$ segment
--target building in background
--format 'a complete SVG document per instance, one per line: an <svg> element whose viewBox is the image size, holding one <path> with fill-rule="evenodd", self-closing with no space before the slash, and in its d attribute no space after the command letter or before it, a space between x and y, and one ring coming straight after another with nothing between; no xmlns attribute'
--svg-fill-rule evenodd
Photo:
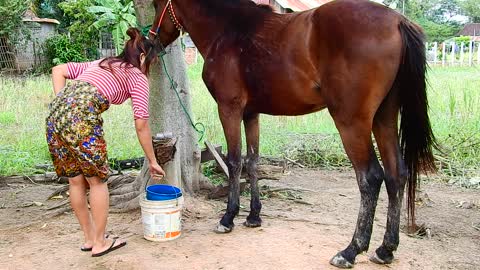
<svg viewBox="0 0 480 270"><path fill-rule="evenodd" d="M285 13L298 12L307 10L318 7L332 0L252 0L258 4L267 4L273 6L274 10L280 13Z"/></svg>
<svg viewBox="0 0 480 270"><path fill-rule="evenodd" d="M18 44L14 45L5 37L0 37L0 69L10 71L25 71L42 65L46 63L46 59L43 52L43 45L48 38L56 34L56 27L59 23L56 19L41 18L37 17L32 11L28 10L24 15L22 20L24 24L26 24L30 31L30 33L22 38Z"/></svg>
<svg viewBox="0 0 480 270"><path fill-rule="evenodd" d="M471 37L471 40L474 41L480 41L480 23L466 23L464 27L459 33L458 35L461 36L467 36Z"/></svg>

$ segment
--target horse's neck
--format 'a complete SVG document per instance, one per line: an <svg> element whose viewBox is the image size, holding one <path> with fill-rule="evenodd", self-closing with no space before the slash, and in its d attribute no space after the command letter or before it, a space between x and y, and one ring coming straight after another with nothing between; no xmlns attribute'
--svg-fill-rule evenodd
<svg viewBox="0 0 480 270"><path fill-rule="evenodd" d="M185 29L189 34L192 40L204 58L220 32L221 33L224 26L222 22L217 21L213 18L209 18L196 13L200 9L201 1L195 0L178 0L174 2L175 8L178 4L178 11L175 10L178 14Z"/></svg>

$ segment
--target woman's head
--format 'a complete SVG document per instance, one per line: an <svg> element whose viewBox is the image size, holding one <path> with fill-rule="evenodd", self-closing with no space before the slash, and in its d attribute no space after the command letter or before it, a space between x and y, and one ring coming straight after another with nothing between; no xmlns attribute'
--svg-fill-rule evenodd
<svg viewBox="0 0 480 270"><path fill-rule="evenodd" d="M137 28L128 28L127 33L130 38L125 44L124 50L121 54L116 57L105 59L101 64L107 59L110 68L112 62L121 62L130 64L135 67L141 70L144 74L148 76L151 64L157 60L157 53L153 42L145 38L140 32Z"/></svg>

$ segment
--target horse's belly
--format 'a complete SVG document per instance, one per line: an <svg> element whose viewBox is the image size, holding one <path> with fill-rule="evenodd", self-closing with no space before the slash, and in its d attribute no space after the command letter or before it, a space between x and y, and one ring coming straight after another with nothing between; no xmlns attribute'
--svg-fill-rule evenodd
<svg viewBox="0 0 480 270"><path fill-rule="evenodd" d="M326 108L326 103L320 95L311 95L313 96L305 95L300 97L293 94L284 96L280 95L262 99L258 99L254 107L256 107L259 113L274 115L285 115L289 116L302 115L311 113L319 111Z"/></svg>

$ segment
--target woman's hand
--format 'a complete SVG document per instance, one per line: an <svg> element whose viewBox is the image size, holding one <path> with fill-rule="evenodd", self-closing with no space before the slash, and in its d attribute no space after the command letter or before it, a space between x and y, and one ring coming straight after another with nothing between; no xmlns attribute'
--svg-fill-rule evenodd
<svg viewBox="0 0 480 270"><path fill-rule="evenodd" d="M144 119L135 119L135 126L138 138L141 145L143 149L147 159L149 163L149 167L152 178L160 178L159 176L164 177L165 173L161 166L158 163L155 156L153 148L151 134L150 129L148 124L148 120Z"/></svg>
<svg viewBox="0 0 480 270"><path fill-rule="evenodd" d="M149 169L151 177L155 179L156 178L163 178L165 175L165 173L161 166L156 162L152 162L150 163L149 164Z"/></svg>

